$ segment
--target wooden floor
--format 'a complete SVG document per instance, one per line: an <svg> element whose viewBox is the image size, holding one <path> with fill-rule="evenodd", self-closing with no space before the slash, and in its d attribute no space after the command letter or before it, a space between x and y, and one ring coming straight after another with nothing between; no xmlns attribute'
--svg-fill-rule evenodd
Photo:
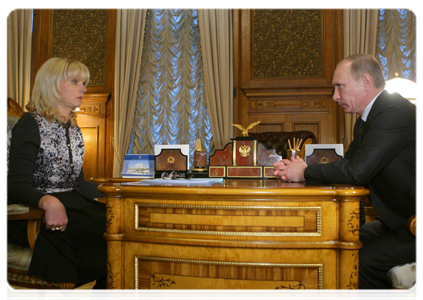
<svg viewBox="0 0 423 300"><path fill-rule="evenodd" d="M37 290L28 289L18 286L11 285L6 283L5 294L5 298L3 299L10 300L34 300L38 299L38 294ZM71 296L77 300L89 300L92 294L91 291L94 285L94 282L91 282L79 287L75 289L75 291ZM63 295L58 291L46 291L46 296L45 300L58 300L63 298Z"/></svg>

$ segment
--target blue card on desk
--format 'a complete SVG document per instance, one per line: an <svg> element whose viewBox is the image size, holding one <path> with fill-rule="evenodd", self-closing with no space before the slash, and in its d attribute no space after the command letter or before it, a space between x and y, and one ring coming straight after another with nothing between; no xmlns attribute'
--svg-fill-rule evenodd
<svg viewBox="0 0 423 300"><path fill-rule="evenodd" d="M145 154L126 154L124 162L122 172L122 178L153 178L155 171L155 155Z"/></svg>

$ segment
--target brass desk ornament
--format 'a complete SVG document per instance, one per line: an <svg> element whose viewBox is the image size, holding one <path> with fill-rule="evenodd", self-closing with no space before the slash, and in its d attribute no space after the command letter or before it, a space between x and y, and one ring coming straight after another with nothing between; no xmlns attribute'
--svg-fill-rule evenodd
<svg viewBox="0 0 423 300"><path fill-rule="evenodd" d="M231 124L242 131L242 135L232 138L230 143L226 144L223 149L216 149L215 153L209 156L208 175L212 178L233 178L246 179L259 178L263 179L272 178L277 178L274 174L274 164L283 158L275 152L275 149L267 149L263 143L259 142L257 137L247 135L248 131L255 126L260 123L260 121L249 124L246 128L238 124Z"/></svg>
<svg viewBox="0 0 423 300"><path fill-rule="evenodd" d="M260 123L260 121L258 121L253 123L252 123L245 128L242 125L238 124L231 124L235 127L236 127L242 131L242 136L248 136L248 131L252 128Z"/></svg>
<svg viewBox="0 0 423 300"><path fill-rule="evenodd" d="M194 154L194 166L193 170L196 171L204 171L206 170L207 152L202 149L201 142L198 138L194 142L195 147Z"/></svg>
<svg viewBox="0 0 423 300"><path fill-rule="evenodd" d="M296 158L296 156L300 156L300 147L302 140L302 139L298 141L297 139L297 142L294 136L293 141L294 147L291 146L291 143L289 139L288 140L289 148L287 151L287 159L289 159L292 157Z"/></svg>

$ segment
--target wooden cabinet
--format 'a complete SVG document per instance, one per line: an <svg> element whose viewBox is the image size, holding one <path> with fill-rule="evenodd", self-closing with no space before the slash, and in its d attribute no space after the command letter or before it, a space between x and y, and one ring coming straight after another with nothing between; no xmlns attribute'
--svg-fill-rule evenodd
<svg viewBox="0 0 423 300"><path fill-rule="evenodd" d="M85 154L83 167L85 179L88 180L95 177L101 177L105 176L106 148L106 125L107 105L110 95L105 93L101 94L84 94L83 103L77 113L77 121L78 125L81 129L84 138L85 148Z"/></svg>
<svg viewBox="0 0 423 300"><path fill-rule="evenodd" d="M342 59L342 12L334 10L277 10L242 10L234 11L233 17L234 33L234 79L236 95L234 101L234 122L246 126L253 122L260 121L262 122L251 130L255 132L309 130L316 135L317 143L340 143L343 136L343 113L336 102L332 100L332 77L337 63Z"/></svg>

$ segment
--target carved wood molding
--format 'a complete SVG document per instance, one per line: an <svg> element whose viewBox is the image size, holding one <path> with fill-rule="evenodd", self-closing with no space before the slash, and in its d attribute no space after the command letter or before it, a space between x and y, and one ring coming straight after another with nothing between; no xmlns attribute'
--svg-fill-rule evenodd
<svg viewBox="0 0 423 300"><path fill-rule="evenodd" d="M96 115L105 116L106 114L106 105L110 98L110 94L108 93L98 93L96 94L85 94L83 100L81 107L80 105L80 110L76 113L79 115Z"/></svg>
<svg viewBox="0 0 423 300"><path fill-rule="evenodd" d="M315 88L299 89L271 89L253 88L241 87L241 89L244 93L246 97L250 98L251 97L282 97L287 96L291 97L304 96L327 97L332 97L333 91L332 87L313 89Z"/></svg>
<svg viewBox="0 0 423 300"><path fill-rule="evenodd" d="M29 286L34 286L48 288L60 288L60 284L58 283L50 283L44 280L35 276L30 276L26 274L14 272L12 271L8 271L8 280L10 284L15 284ZM72 289L75 285L71 287Z"/></svg>
<svg viewBox="0 0 423 300"><path fill-rule="evenodd" d="M319 100L313 99L315 100L301 100L302 106L302 108L316 108L321 106L321 101Z"/></svg>
<svg viewBox="0 0 423 300"><path fill-rule="evenodd" d="M110 93L86 93L84 96L83 101L97 102L101 102L106 103L110 98Z"/></svg>
<svg viewBox="0 0 423 300"><path fill-rule="evenodd" d="M315 98L311 99L270 99L250 99L251 105L250 104L251 109L256 110L254 109L261 110L271 110L278 109L276 110L301 109L327 109L327 104L328 98L321 97L316 99Z"/></svg>

